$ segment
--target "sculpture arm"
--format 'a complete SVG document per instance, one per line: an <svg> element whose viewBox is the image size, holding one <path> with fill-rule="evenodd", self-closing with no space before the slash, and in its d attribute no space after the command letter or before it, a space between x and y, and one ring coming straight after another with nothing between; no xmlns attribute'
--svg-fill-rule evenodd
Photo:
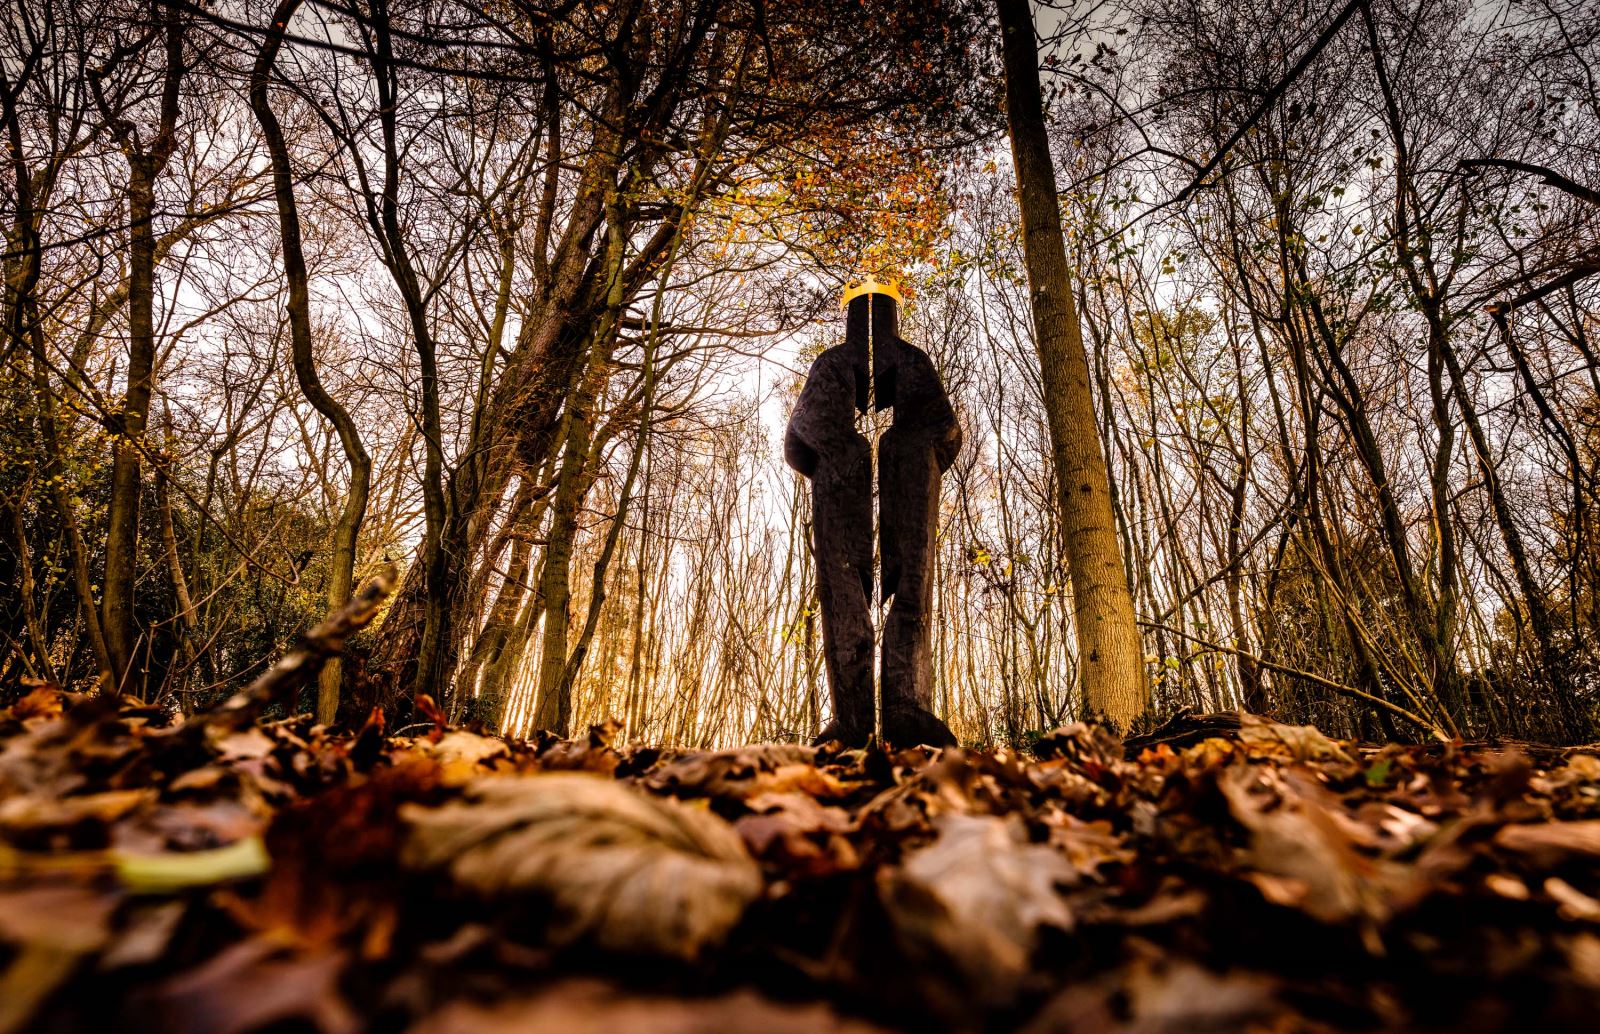
<svg viewBox="0 0 1600 1034"><path fill-rule="evenodd" d="M953 464L961 449L963 442L963 437L960 425L952 412L942 435L936 439L934 447L935 455L941 474L948 471Z"/></svg>
<svg viewBox="0 0 1600 1034"><path fill-rule="evenodd" d="M814 475L819 458L816 450L811 447L797 431L792 419L786 431L784 442L784 457L789 466L808 478Z"/></svg>
<svg viewBox="0 0 1600 1034"><path fill-rule="evenodd" d="M822 423L826 420L829 396L835 392L823 363L819 361L809 371L786 428L784 443L785 460L791 467L806 477L811 477L815 473L824 444L820 432Z"/></svg>
<svg viewBox="0 0 1600 1034"><path fill-rule="evenodd" d="M962 447L963 437L959 421L940 378L930 359L925 358L926 370L934 390L934 397L930 399L928 405L931 429L930 437L940 472L944 473L952 466Z"/></svg>

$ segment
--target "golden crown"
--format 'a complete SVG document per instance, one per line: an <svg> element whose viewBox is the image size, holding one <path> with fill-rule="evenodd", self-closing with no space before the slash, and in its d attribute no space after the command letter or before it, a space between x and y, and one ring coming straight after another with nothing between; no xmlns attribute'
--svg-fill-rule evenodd
<svg viewBox="0 0 1600 1034"><path fill-rule="evenodd" d="M862 295L873 294L883 294L893 298L898 303L903 303L903 297L899 285L891 281L881 281L870 275L865 278L847 286L843 294L841 308L847 308L853 299Z"/></svg>

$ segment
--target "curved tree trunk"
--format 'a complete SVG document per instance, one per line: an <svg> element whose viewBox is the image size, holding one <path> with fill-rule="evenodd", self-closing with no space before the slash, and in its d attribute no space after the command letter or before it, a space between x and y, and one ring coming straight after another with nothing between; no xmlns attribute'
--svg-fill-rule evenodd
<svg viewBox="0 0 1600 1034"><path fill-rule="evenodd" d="M295 375L303 394L314 408L335 427L349 467L350 481L344 505L334 527L327 592L330 612L340 608L351 598L356 547L368 500L371 463L356 426L346 409L326 391L320 380L313 354L307 272L287 146L282 131L269 103L268 81L288 24L301 0L280 0L251 73L250 102L262 131L271 160L288 292L287 307ZM328 724L336 720L342 676L341 658L333 656L319 673L316 709L317 721Z"/></svg>

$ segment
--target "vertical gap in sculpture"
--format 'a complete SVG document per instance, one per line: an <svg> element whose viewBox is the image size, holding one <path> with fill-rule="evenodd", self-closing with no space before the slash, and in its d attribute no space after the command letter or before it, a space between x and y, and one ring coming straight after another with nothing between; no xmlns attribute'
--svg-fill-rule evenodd
<svg viewBox="0 0 1600 1034"><path fill-rule="evenodd" d="M869 444L871 497L871 536L874 572L879 570L881 561L879 540L880 506L878 448L881 434L876 373L876 321L874 309L877 303L877 297L869 294L867 298L866 335L867 354L866 429ZM884 628L881 583L875 583L873 591L867 596L873 634L872 672L873 722L874 735L882 737L882 712L879 674L881 670Z"/></svg>

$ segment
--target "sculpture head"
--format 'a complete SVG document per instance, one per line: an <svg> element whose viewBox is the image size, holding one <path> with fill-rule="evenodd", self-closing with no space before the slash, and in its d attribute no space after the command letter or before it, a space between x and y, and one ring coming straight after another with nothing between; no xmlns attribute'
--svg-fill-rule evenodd
<svg viewBox="0 0 1600 1034"><path fill-rule="evenodd" d="M876 409L894 407L896 376L896 351L911 348L899 337L898 308L902 295L898 283L869 276L848 286L843 293L843 304L847 311L845 345L850 348L857 371L858 388L857 393L858 409L864 413L868 410L869 382Z"/></svg>
<svg viewBox="0 0 1600 1034"><path fill-rule="evenodd" d="M847 286L842 296L842 305L846 310L846 344L859 347L864 363L869 339L874 342L898 338L898 306L902 298L901 289L894 281L868 276Z"/></svg>

